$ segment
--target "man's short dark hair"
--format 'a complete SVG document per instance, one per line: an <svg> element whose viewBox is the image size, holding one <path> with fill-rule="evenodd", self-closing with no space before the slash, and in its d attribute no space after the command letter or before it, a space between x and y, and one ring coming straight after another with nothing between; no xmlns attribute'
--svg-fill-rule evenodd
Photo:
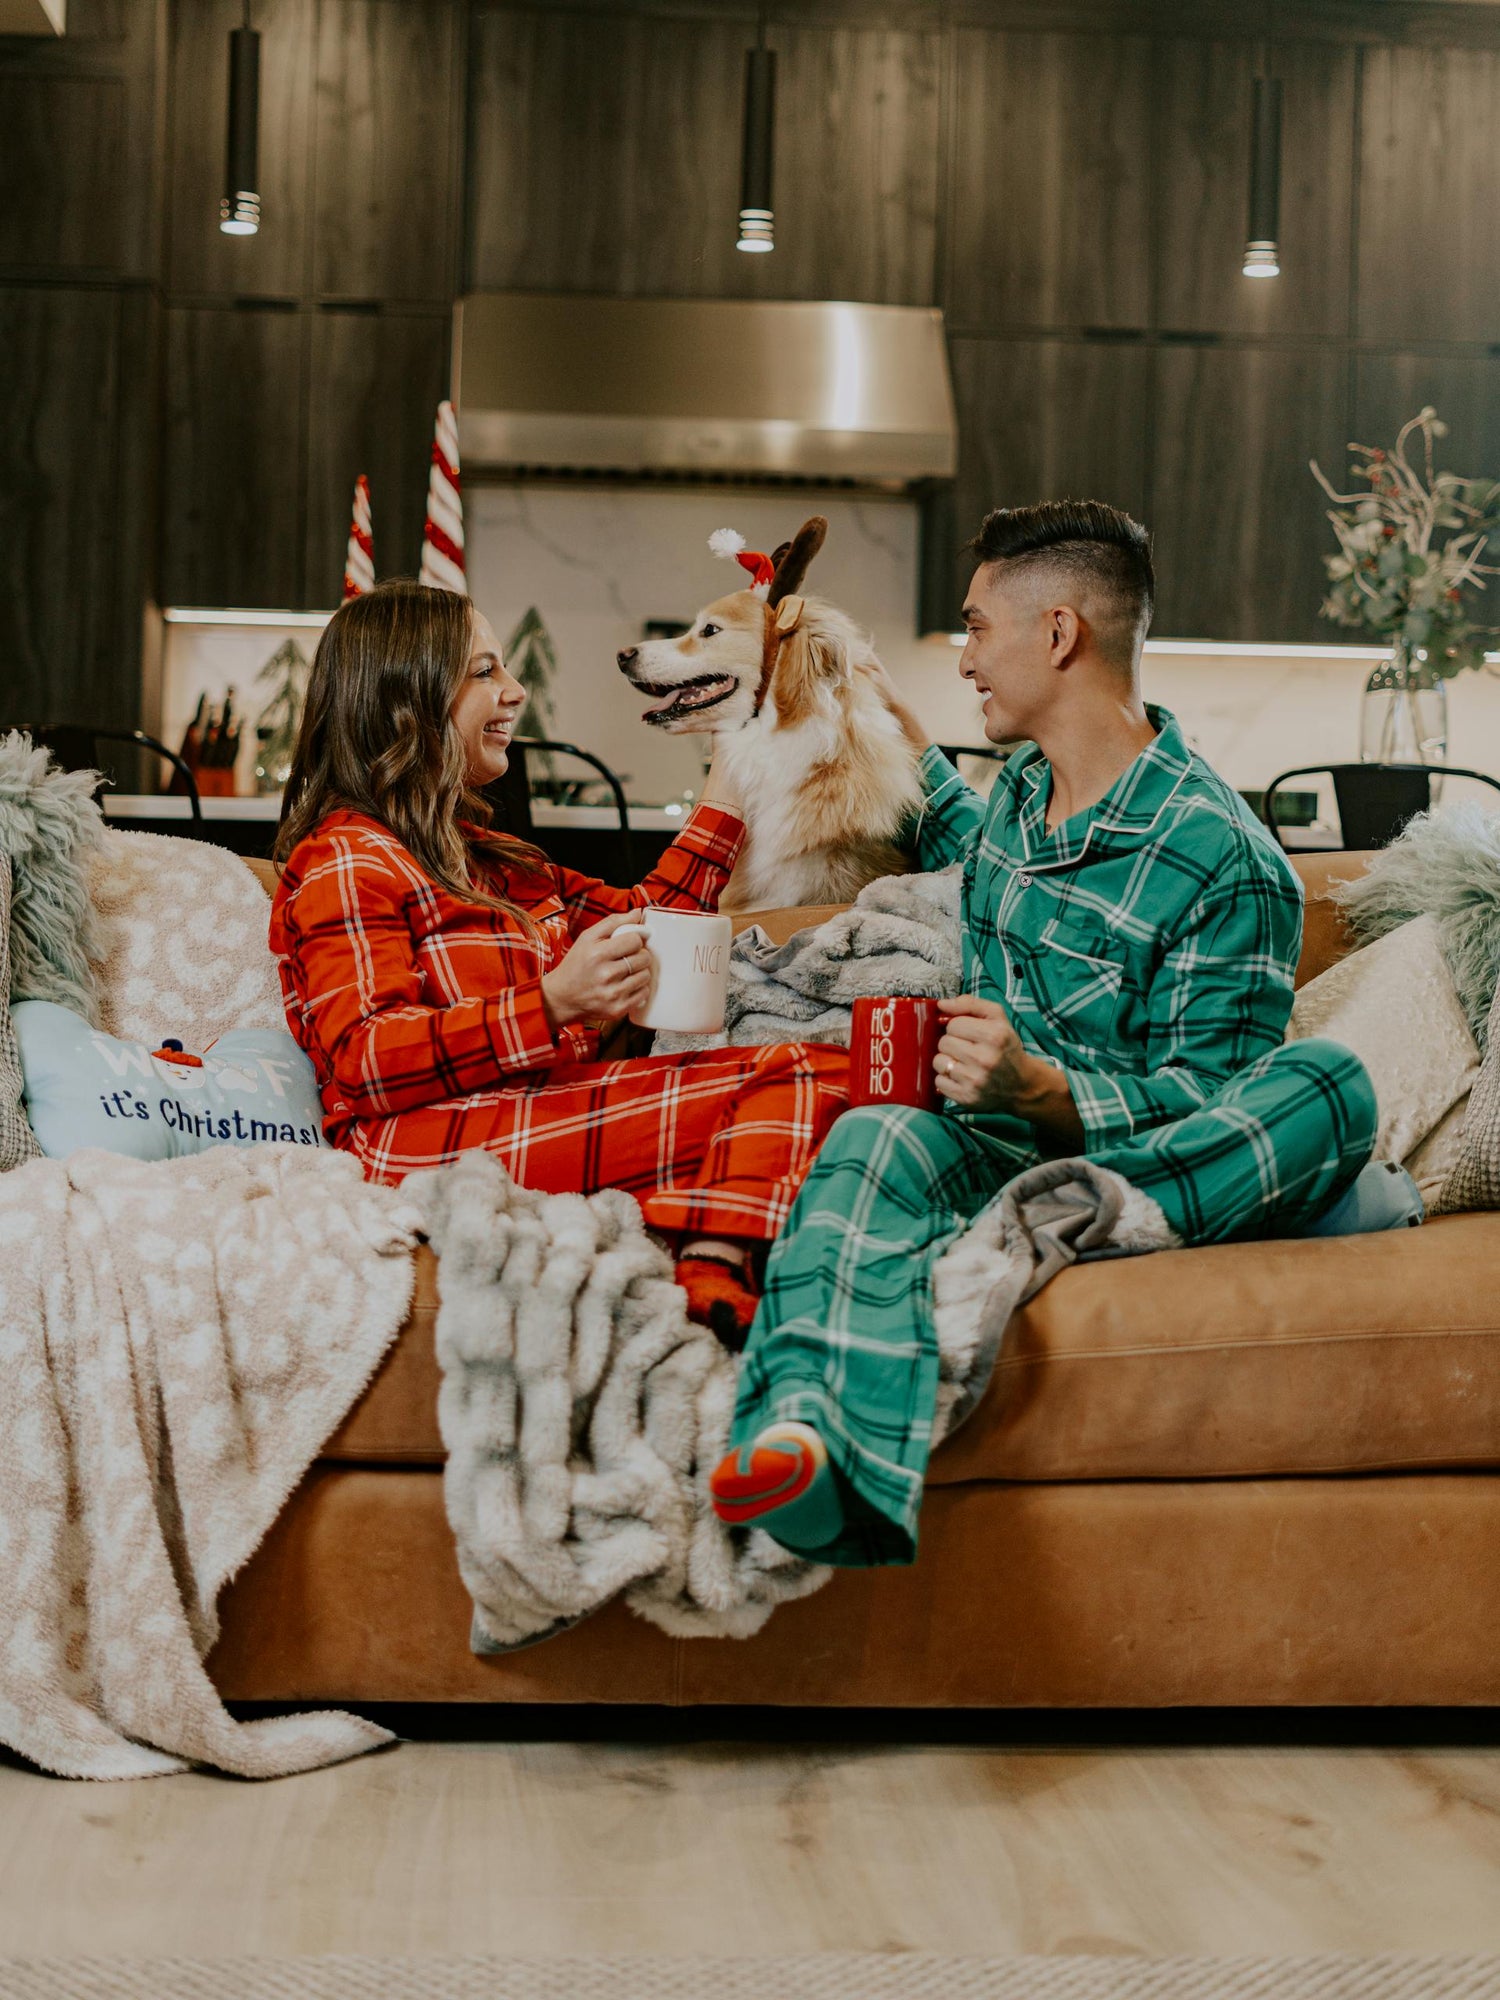
<svg viewBox="0 0 1500 2000"><path fill-rule="evenodd" d="M1124 512L1102 502L1069 500L989 512L967 549L980 564L1059 569L1097 601L1097 637L1102 651L1124 664L1133 663L1151 622L1155 587L1150 535L1144 527Z"/></svg>

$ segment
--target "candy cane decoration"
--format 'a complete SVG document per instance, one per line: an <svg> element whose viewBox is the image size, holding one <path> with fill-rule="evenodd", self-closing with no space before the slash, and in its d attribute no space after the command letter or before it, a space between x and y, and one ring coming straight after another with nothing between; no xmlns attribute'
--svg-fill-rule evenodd
<svg viewBox="0 0 1500 2000"><path fill-rule="evenodd" d="M356 480L352 518L347 547L342 596L346 601L372 590L375 582L370 491L367 477L361 473Z"/></svg>
<svg viewBox="0 0 1500 2000"><path fill-rule="evenodd" d="M466 595L463 516L460 483L457 424L453 403L445 400L438 405L419 580L422 584Z"/></svg>

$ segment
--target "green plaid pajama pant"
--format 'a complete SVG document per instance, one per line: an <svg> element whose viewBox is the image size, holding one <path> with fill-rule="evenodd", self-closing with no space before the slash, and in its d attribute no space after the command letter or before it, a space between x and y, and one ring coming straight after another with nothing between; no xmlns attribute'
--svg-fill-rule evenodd
<svg viewBox="0 0 1500 2000"><path fill-rule="evenodd" d="M1030 1126L1010 1117L874 1106L848 1111L836 1122L769 1257L766 1292L749 1337L731 1441L737 1448L774 1420L805 1420L822 1435L849 1497L845 1532L817 1558L844 1567L912 1561L939 1380L931 1279L936 1260L1011 1178L1040 1159ZM1279 1047L1233 1077L1200 1109L1088 1154L1155 1200L1184 1244L1293 1233L1329 1208L1371 1156L1376 1117L1373 1088L1360 1061L1337 1043L1308 1039Z"/></svg>

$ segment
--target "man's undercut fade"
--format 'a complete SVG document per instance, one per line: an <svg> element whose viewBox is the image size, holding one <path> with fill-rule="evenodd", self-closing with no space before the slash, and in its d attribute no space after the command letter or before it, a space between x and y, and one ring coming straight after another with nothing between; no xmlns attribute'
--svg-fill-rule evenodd
<svg viewBox="0 0 1500 2000"><path fill-rule="evenodd" d="M1150 625L1154 604L1154 572L1149 531L1127 514L1101 501L1054 501L1022 508L992 510L967 548L979 564L1002 566L1006 572L1047 574L1050 583L1052 572L1076 594L1078 610L1090 621L1100 652L1123 669L1133 669Z"/></svg>

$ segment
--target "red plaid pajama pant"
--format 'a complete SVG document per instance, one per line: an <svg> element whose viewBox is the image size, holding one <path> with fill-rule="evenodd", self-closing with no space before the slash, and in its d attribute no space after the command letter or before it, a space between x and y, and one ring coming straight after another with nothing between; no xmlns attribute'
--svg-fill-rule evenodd
<svg viewBox="0 0 1500 2000"><path fill-rule="evenodd" d="M640 1058L608 1063L559 1063L540 1076L353 1126L344 1142L358 1154L367 1177L391 1185L415 1169L440 1165L477 1146L496 1154L519 1185L543 1191L591 1193L607 1187L625 1189L640 1198L646 1223L658 1231L754 1240L774 1239L835 1117L847 1103L848 1052L821 1044L780 1044Z"/></svg>

